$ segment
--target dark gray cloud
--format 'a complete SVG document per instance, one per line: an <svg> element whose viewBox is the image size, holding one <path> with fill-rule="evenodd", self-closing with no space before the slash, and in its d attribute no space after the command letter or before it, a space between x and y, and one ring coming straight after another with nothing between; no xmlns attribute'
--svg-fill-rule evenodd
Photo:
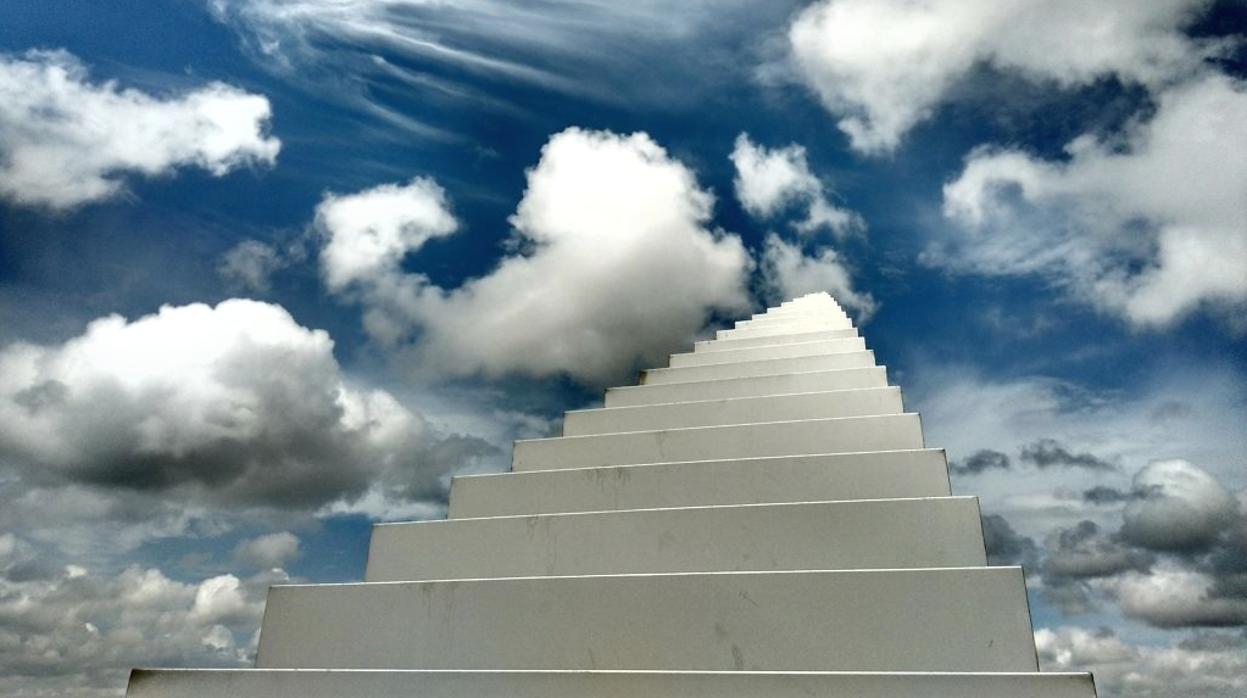
<svg viewBox="0 0 1247 698"><path fill-rule="evenodd" d="M1229 632L1210 630L1200 630L1193 633L1188 637L1180 641L1177 646L1181 649L1192 651L1205 651L1214 652L1247 650L1247 628L1236 632Z"/></svg>
<svg viewBox="0 0 1247 698"><path fill-rule="evenodd" d="M989 564L994 565L1023 565L1029 567L1033 566L1037 559L1038 548L1033 540L1016 532L1004 517L996 514L986 514L981 518L984 541Z"/></svg>
<svg viewBox="0 0 1247 698"><path fill-rule="evenodd" d="M1045 584L1055 584L1065 580L1104 577L1112 576L1130 570L1147 572L1155 561L1155 556L1145 551L1134 549L1111 539L1093 521L1085 520L1071 528L1060 529L1045 541L1046 555L1041 567Z"/></svg>
<svg viewBox="0 0 1247 698"><path fill-rule="evenodd" d="M1111 487L1098 485L1084 491L1082 496L1084 501L1092 504L1101 505L1113 504L1128 501L1135 497L1131 492L1127 492Z"/></svg>
<svg viewBox="0 0 1247 698"><path fill-rule="evenodd" d="M1020 459L1039 468L1058 467L1081 468L1093 470L1116 470L1115 465L1088 452L1074 453L1063 444L1055 439L1049 438L1043 438L1024 446L1021 450Z"/></svg>
<svg viewBox="0 0 1247 698"><path fill-rule="evenodd" d="M1209 474L1191 463L1180 460L1154 461L1137 473L1133 481L1133 498L1124 511L1121 536L1132 544L1152 550L1182 553L1206 551L1223 536L1231 534L1242 521L1238 502Z"/></svg>
<svg viewBox="0 0 1247 698"><path fill-rule="evenodd" d="M949 467L954 474L974 475L992 469L1008 470L1011 465L1010 459L1007 454L989 449L981 449L962 460L951 463Z"/></svg>
<svg viewBox="0 0 1247 698"><path fill-rule="evenodd" d="M14 345L0 349L0 460L16 465L27 487L83 485L102 491L131 491L223 509L269 508L308 511L339 500L356 498L383 480L391 496L443 500L448 472L494 447L472 436L443 434L384 391L359 389L348 384L332 354L333 342L325 332L303 328L278 305L231 299L213 307L202 305L162 308L159 313L128 322L116 315L91 322L85 333L58 346Z"/></svg>
<svg viewBox="0 0 1247 698"><path fill-rule="evenodd" d="M1147 571L1155 560L1151 555L1117 543L1104 534L1098 525L1091 521L1085 520L1072 527L1058 530L1046 538L1043 549L1044 555L1039 570L1043 585L1040 595L1046 602L1058 608L1066 615L1077 615L1091 612L1099 609L1099 596L1088 581L1112 577L1131 570Z"/></svg>

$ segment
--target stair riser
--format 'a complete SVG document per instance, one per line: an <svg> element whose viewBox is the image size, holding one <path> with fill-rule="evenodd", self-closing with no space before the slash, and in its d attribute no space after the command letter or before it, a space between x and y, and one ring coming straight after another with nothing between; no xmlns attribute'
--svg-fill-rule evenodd
<svg viewBox="0 0 1247 698"><path fill-rule="evenodd" d="M1031 671L1038 669L1020 568L991 567L953 570L912 570L589 577L278 587L270 592L257 658L257 668L608 669L688 670Z"/></svg>
<svg viewBox="0 0 1247 698"><path fill-rule="evenodd" d="M1001 698L1096 698L1089 674L1011 674L1007 675L955 674L788 674L732 672L715 673L501 672L336 671L236 670L184 671L175 670L138 670L132 674L128 698L559 698L807 698L811 696L852 696L856 698Z"/></svg>
<svg viewBox="0 0 1247 698"><path fill-rule="evenodd" d="M872 351L849 351L835 354L782 359L774 359L678 368L652 369L642 372L640 380L641 385L658 385L671 383L692 382L772 375L872 367L876 364Z"/></svg>
<svg viewBox="0 0 1247 698"><path fill-rule="evenodd" d="M770 336L808 332L833 330L852 329L853 325L848 321L800 320L791 322L779 323L765 327L752 327L737 329L720 330L716 331L716 339L734 339Z"/></svg>
<svg viewBox="0 0 1247 698"><path fill-rule="evenodd" d="M759 360L789 358L835 354L853 351L864 351L866 347L863 338L857 337L829 341L732 350L712 353L687 353L670 355L669 366L673 368Z"/></svg>
<svg viewBox="0 0 1247 698"><path fill-rule="evenodd" d="M671 507L907 497L949 496L950 490L946 460L943 450L922 450L692 462L456 477L451 486L449 512L452 518Z"/></svg>
<svg viewBox="0 0 1247 698"><path fill-rule="evenodd" d="M834 322L845 323L850 321L846 314L835 312L814 312L774 317L761 317L747 320L737 321L733 324L733 329L761 329L798 322Z"/></svg>
<svg viewBox="0 0 1247 698"><path fill-rule="evenodd" d="M850 338L858 336L857 331L852 329L842 329L808 333L781 335L760 338L729 340L707 340L694 342L694 353L725 351L765 346L777 346L785 344L832 340Z"/></svg>
<svg viewBox="0 0 1247 698"><path fill-rule="evenodd" d="M365 581L402 581L534 576L739 571L819 570L981 566L986 564L977 500L971 497L739 506L455 520L380 525L373 527Z"/></svg>
<svg viewBox="0 0 1247 698"><path fill-rule="evenodd" d="M573 411L564 414L563 436L575 436L672 428L677 428L889 414L898 414L904 411L899 388L889 387L852 391L841 391L644 406Z"/></svg>
<svg viewBox="0 0 1247 698"><path fill-rule="evenodd" d="M697 428L515 441L511 466L517 471L591 467L696 460L911 449L923 447L920 421L916 413L865 417Z"/></svg>
<svg viewBox="0 0 1247 698"><path fill-rule="evenodd" d="M651 385L608 389L605 394L605 408L692 401L697 401L798 393L882 387L887 387L886 368L878 366L866 368L815 372L676 384Z"/></svg>

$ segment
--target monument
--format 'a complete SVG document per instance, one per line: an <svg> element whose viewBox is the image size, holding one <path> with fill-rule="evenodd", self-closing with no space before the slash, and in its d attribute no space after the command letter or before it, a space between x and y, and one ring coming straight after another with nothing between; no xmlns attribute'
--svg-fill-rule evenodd
<svg viewBox="0 0 1247 698"><path fill-rule="evenodd" d="M269 593L254 670L133 670L130 698L323 698L351 696L426 698L593 698L620 697L785 698L789 696L1095 698L1092 677L1083 673L1040 673L1021 568L987 566L977 498L951 495L945 453L924 444L919 416L909 412L842 309L823 292L784 303L671 357L669 367L643 371L639 385L608 389L603 408L566 412L562 437L515 442L512 472L454 478L447 520L376 525L363 583L274 586Z"/></svg>

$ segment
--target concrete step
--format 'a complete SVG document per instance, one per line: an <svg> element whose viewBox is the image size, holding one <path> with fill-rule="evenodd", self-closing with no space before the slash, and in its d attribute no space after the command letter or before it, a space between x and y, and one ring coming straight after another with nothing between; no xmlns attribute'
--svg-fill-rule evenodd
<svg viewBox="0 0 1247 698"><path fill-rule="evenodd" d="M452 480L448 515L453 518L694 506L909 497L937 497L950 495L946 456L941 448L860 453L811 455L719 460L457 476Z"/></svg>
<svg viewBox="0 0 1247 698"><path fill-rule="evenodd" d="M737 339L817 331L844 329L854 329L852 323L846 320L795 320L791 322L779 323L774 325L760 328L754 327L735 329L716 330L715 339Z"/></svg>
<svg viewBox="0 0 1247 698"><path fill-rule="evenodd" d="M694 353L713 352L765 346L776 346L784 344L831 340L854 337L858 336L857 330L851 329L830 330L821 332L814 332L730 340L706 340L694 342Z"/></svg>
<svg viewBox="0 0 1247 698"><path fill-rule="evenodd" d="M887 414L897 414L904 411L900 389L895 387L876 388L743 398L569 411L564 414L563 436L573 436L677 428Z"/></svg>
<svg viewBox="0 0 1247 698"><path fill-rule="evenodd" d="M947 569L714 573L528 578L283 586L271 587L259 642L256 668L531 669L853 671L1037 671L1036 655L1021 569L1014 566Z"/></svg>
<svg viewBox="0 0 1247 698"><path fill-rule="evenodd" d="M798 322L803 322L807 321L846 322L850 321L847 315L838 311L826 312L793 313L781 316L757 317L751 319L735 321L732 329L761 329Z"/></svg>
<svg viewBox="0 0 1247 698"><path fill-rule="evenodd" d="M851 337L817 342L794 343L711 352L701 352L677 353L670 356L669 366L673 368L760 360L790 358L836 354L853 351L863 351L867 348L862 337Z"/></svg>
<svg viewBox="0 0 1247 698"><path fill-rule="evenodd" d="M996 698L1096 698L1091 676L1085 673L992 673L731 672L485 671L222 669L135 669L131 674L128 698L638 698L808 698L812 696L827 698Z"/></svg>
<svg viewBox="0 0 1247 698"><path fill-rule="evenodd" d="M916 413L691 428L523 440L514 442L512 464L513 471L522 471L714 459L911 449L923 447L920 418Z"/></svg>
<svg viewBox="0 0 1247 698"><path fill-rule="evenodd" d="M652 404L708 400L864 388L887 387L886 367L873 366L868 368L808 372L658 385L626 386L610 388L605 392L604 403L606 408Z"/></svg>
<svg viewBox="0 0 1247 698"><path fill-rule="evenodd" d="M756 376L869 367L875 365L874 353L865 349L840 353L789 358L767 359L703 366L693 366L677 368L658 368L641 371L639 384L646 385L715 380Z"/></svg>
<svg viewBox="0 0 1247 698"><path fill-rule="evenodd" d="M819 570L982 566L986 564L977 499L973 496L718 506L442 520L380 524L373 526L365 578L369 582L515 577L740 571Z"/></svg>

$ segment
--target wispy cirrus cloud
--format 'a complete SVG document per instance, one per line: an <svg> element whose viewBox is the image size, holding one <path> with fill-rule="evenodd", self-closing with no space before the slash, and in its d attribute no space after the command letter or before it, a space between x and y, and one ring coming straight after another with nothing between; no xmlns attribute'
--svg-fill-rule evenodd
<svg viewBox="0 0 1247 698"><path fill-rule="evenodd" d="M208 5L219 20L238 31L247 50L266 66L299 83L334 87L331 91L317 90L319 97L342 100L395 126L427 138L458 138L457 126L437 114L439 107L454 107L532 116L531 107L505 94L508 88L552 92L600 103L644 104L661 109L689 103L709 74L747 78L749 65L736 59L736 48L751 43L760 24L781 25L794 2L758 4L740 0L668 3L655 0L621 3L598 0L545 0L517 3L500 0L208 0ZM386 93L390 83L422 98L417 114L395 104ZM662 71L652 70L657 56L661 56ZM635 80L640 71L650 79Z"/></svg>

